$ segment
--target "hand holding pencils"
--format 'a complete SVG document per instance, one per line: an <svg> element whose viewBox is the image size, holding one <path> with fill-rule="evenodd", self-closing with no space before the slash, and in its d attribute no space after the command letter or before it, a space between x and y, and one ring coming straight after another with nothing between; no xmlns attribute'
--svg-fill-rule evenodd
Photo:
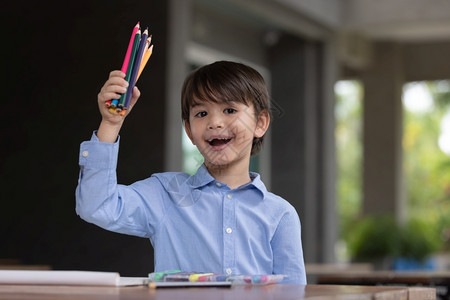
<svg viewBox="0 0 450 300"><path fill-rule="evenodd" d="M141 34L140 23L138 22L133 29L122 66L121 71L126 75L125 79L129 84L126 92L118 99L109 100L104 103L108 106L111 113L118 113L124 116L129 107L134 86L146 65L153 51L153 45L151 45L151 36L148 35L148 27Z"/></svg>

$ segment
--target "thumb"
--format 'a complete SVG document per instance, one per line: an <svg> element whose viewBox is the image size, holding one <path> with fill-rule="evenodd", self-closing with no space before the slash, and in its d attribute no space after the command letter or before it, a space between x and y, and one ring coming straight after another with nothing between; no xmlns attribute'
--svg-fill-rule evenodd
<svg viewBox="0 0 450 300"><path fill-rule="evenodd" d="M132 95L128 109L125 110L120 113L123 115L128 115L130 113L137 101L140 96L140 92L138 88L136 86L133 88L133 92Z"/></svg>
<svg viewBox="0 0 450 300"><path fill-rule="evenodd" d="M137 86L136 85L133 89L132 97L130 102L130 106L133 107L135 105L141 94Z"/></svg>

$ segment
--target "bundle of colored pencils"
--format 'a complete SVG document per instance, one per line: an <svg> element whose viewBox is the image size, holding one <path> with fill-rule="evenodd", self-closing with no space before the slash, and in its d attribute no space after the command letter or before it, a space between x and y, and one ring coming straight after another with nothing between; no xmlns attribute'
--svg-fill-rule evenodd
<svg viewBox="0 0 450 300"><path fill-rule="evenodd" d="M134 87L152 53L153 47L151 44L151 36L148 35L148 27L141 34L140 23L138 22L133 29L121 70L126 76L125 78L129 84L126 92L118 99L110 100L106 102L110 112L125 115L126 111L129 107Z"/></svg>

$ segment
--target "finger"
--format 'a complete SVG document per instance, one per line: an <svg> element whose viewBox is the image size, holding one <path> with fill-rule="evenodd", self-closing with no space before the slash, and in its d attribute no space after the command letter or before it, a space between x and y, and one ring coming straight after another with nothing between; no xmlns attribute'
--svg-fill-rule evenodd
<svg viewBox="0 0 450 300"><path fill-rule="evenodd" d="M134 105L137 101L139 98L141 94L140 91L136 85L133 90L132 97L130 103L130 105Z"/></svg>
<svg viewBox="0 0 450 300"><path fill-rule="evenodd" d="M102 88L103 88L111 86L118 85L116 86L128 87L129 83L124 79L120 77L114 76L116 77L112 77L106 81Z"/></svg>
<svg viewBox="0 0 450 300"><path fill-rule="evenodd" d="M119 70L113 70L115 71L111 71L109 75L109 78L116 77L125 78L126 74Z"/></svg>
<svg viewBox="0 0 450 300"><path fill-rule="evenodd" d="M107 91L107 89L111 86L118 85L116 86L128 87L128 82L125 80L124 75L121 71L111 71L108 79L104 84L101 89L101 93L103 91Z"/></svg>
<svg viewBox="0 0 450 300"><path fill-rule="evenodd" d="M121 115L128 115L138 100L140 96L141 93L140 93L139 89L135 86L133 90L132 98L131 98L129 107L128 108L126 111L122 111Z"/></svg>
<svg viewBox="0 0 450 300"><path fill-rule="evenodd" d="M101 101L105 101L113 99L118 99L120 98L122 94L126 92L126 88L121 86L113 85L115 86L109 86L102 88L102 89L98 95L98 100Z"/></svg>
<svg viewBox="0 0 450 300"><path fill-rule="evenodd" d="M99 93L98 96L98 101L101 103L103 103L109 100L120 99L121 95L120 93L108 92L110 93Z"/></svg>
<svg viewBox="0 0 450 300"><path fill-rule="evenodd" d="M123 79L117 77L108 80L101 89L98 95L98 100L101 101L107 101L112 99L116 99L120 98L121 95L126 92L128 85L128 83Z"/></svg>

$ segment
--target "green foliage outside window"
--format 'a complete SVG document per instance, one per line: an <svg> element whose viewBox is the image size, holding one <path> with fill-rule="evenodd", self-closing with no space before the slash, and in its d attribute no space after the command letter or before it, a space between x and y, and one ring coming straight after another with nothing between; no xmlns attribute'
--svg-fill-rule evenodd
<svg viewBox="0 0 450 300"><path fill-rule="evenodd" d="M410 217L425 220L435 228L445 243L445 250L450 250L450 237L447 233L450 229L450 153L444 153L443 145L438 142L447 133L442 126L442 121L446 116L450 117L450 81L434 81L430 82L411 83L405 86L405 90L409 88L414 88L414 85L420 85L424 91L430 95L432 100L429 105L422 110L410 110L405 104L404 117L403 142L403 159L404 175L408 205L408 212ZM450 137L447 137L445 143L450 143Z"/></svg>
<svg viewBox="0 0 450 300"><path fill-rule="evenodd" d="M340 81L335 85L336 101L335 111L336 123L335 133L336 145L337 175L337 201L340 229L340 235L342 240L347 241L356 220L360 214L362 202L362 105L363 89L361 83L357 81Z"/></svg>
<svg viewBox="0 0 450 300"><path fill-rule="evenodd" d="M421 257L429 251L450 250L450 149L450 132L443 129L446 118L450 124L450 81L439 81L411 83L405 85L404 95L411 94L415 96L422 93L431 99L426 106L417 97L408 103L404 96L403 157L405 192L407 202L408 224L401 230L386 217L374 220L370 217L361 221L362 189L362 132L363 86L357 81L344 81L336 83L336 127L337 191L338 211L340 223L340 238L348 245L349 254L360 258L370 256L380 256L384 252L416 257ZM362 233L369 235L371 239L361 237ZM397 236L397 242L392 241Z"/></svg>
<svg viewBox="0 0 450 300"><path fill-rule="evenodd" d="M428 256L441 249L442 241L436 228L430 221L416 218L412 218L404 224L399 224L392 215L387 214L385 215L367 216L356 224L348 241L351 257L356 261L368 261L372 262L384 259L393 259L398 257L409 258L421 261L425 260Z"/></svg>

